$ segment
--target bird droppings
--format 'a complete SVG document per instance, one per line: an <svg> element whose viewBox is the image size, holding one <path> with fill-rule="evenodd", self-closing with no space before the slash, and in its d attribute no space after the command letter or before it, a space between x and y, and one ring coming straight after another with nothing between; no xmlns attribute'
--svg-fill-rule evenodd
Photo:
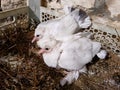
<svg viewBox="0 0 120 90"><path fill-rule="evenodd" d="M42 57L38 56L36 53L37 48L36 47L33 43L32 45L31 42L33 35L34 32L33 31L25 32L19 28L19 30L15 31L18 33L9 39L5 37L7 36L1 37L5 42L4 44L1 44L0 49L0 86L1 90L47 90L103 90L101 89L108 90L119 90L120 88L120 57L119 57L111 52L109 52L107 59L101 60L94 58L94 60L86 66L88 66L88 74L80 74L80 75L79 79L72 84L70 85L66 85L62 87L59 85L59 81L65 76L64 71L65 70L59 69L61 70L47 67L43 61ZM16 65L15 66L15 67L12 66ZM13 61L14 63L11 62Z"/></svg>

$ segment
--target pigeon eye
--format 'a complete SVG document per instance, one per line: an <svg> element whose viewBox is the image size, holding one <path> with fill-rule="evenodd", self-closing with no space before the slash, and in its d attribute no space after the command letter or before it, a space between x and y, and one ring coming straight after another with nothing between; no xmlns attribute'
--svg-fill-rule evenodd
<svg viewBox="0 0 120 90"><path fill-rule="evenodd" d="M38 37L41 35L36 35Z"/></svg>
<svg viewBox="0 0 120 90"><path fill-rule="evenodd" d="M49 48L45 48L45 50L49 50Z"/></svg>

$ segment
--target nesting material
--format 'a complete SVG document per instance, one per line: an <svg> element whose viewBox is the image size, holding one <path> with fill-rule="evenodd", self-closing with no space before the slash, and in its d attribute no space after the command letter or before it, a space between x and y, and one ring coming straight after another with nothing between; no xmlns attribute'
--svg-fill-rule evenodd
<svg viewBox="0 0 120 90"><path fill-rule="evenodd" d="M88 74L82 74L78 80L74 83L71 85L67 85L63 87L60 87L59 84L60 79L64 77L65 75L63 74L64 70L57 70L52 68L48 68L43 61L42 57L37 56L36 53L37 52L34 44L30 44L33 37L34 32L30 32L30 31L35 29L36 25L32 25L30 24L31 27L27 28L19 28L23 26L27 27L26 26L26 23L19 21L18 22L23 24L18 24L17 27L15 25L11 25L3 29L0 29L0 89L3 90L9 90L13 89L18 90L82 90L106 90L119 90L120 88L120 57L119 57L115 54L112 53L114 52L108 52L109 54L107 58L103 60L93 59L93 61L87 65L88 69ZM57 17L56 15L52 14L52 15L46 12L41 12L43 17L47 16L47 20L45 17L42 21L47 21L48 19L52 19ZM102 33L102 34L106 35L106 32L102 32L92 28L89 28L90 32L93 32L98 34ZM107 33L107 36L112 38L117 37L113 35ZM94 37L99 40L102 37ZM117 40L112 39L113 41L112 43ZM17 15L20 17L21 19L21 15ZM21 63L16 63L16 62L20 62ZM104 37L101 39L105 39Z"/></svg>
<svg viewBox="0 0 120 90"><path fill-rule="evenodd" d="M97 58L93 59L93 62L92 62L87 65L89 70L87 75L85 74L80 75L79 79L74 83L71 85L67 85L63 87L60 87L59 84L59 80L64 77L63 70L57 70L52 68L48 68L43 61L44 60L40 57L36 56L37 55L33 53L37 51L35 50L38 48L34 48L34 45L30 44L33 36L33 32L28 32L30 33L20 33L22 34L18 37L20 38L24 36L24 39L20 40L22 41L18 40L22 43L16 42L17 47L11 48L10 52L7 48L11 47L6 45L11 45L7 42L0 50L0 76L1 74L0 81L0 88L3 89L26 89L33 90L37 89L46 90L51 90L55 89L62 90L78 90L83 89L87 90L94 89L99 90L104 89L115 90L119 89L120 81L120 72L119 74L120 66L120 58L110 52L107 58L103 60L97 60ZM13 61L20 61L21 63L21 65L17 64L17 66L16 68L12 68L11 65L11 63L3 61L10 59L11 57ZM26 47L27 45L27 48L29 44L29 48L28 48L25 50L24 50ZM8 53L12 53L10 54L8 56Z"/></svg>

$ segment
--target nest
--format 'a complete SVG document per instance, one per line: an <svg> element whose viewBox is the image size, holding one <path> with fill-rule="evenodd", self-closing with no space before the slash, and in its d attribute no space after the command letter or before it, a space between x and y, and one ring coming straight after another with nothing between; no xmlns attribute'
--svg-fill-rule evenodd
<svg viewBox="0 0 120 90"><path fill-rule="evenodd" d="M33 37L34 33L34 26L33 30L26 30L29 32L24 32L27 31L21 28L17 28L14 30L10 30L2 32L3 33L1 37L0 35L0 40L2 40L0 46L0 86L1 90L27 90L94 90L99 90L103 89L112 90L118 90L120 87L120 59L117 55L113 54L110 51L108 57L104 60L100 60L96 58L93 59L93 62L92 62L87 65L88 67L88 73L86 74L81 74L78 80L76 81L71 85L65 85L64 87L60 87L59 83L60 79L64 77L63 70L59 70L46 66L44 62L43 63L43 58L38 56L36 53L38 49L36 48L35 44L31 44L31 41Z"/></svg>
<svg viewBox="0 0 120 90"><path fill-rule="evenodd" d="M25 32L22 29L18 28L13 32L15 33L9 32L4 32L5 34L3 38L1 35L1 40L3 40L4 41L0 41L5 43L1 43L0 52L0 73L1 77L0 82L0 87L2 90L6 89L21 90L35 90L40 89L44 90L48 88L52 88L51 89L56 87L62 75L62 73L58 70L50 68L47 67L44 63L42 57L37 56L35 53L36 53L36 49L34 44L31 44L31 41L34 34L33 34L34 32L33 31ZM58 76L57 78L52 75Z"/></svg>
<svg viewBox="0 0 120 90"><path fill-rule="evenodd" d="M103 90L119 90L120 88L120 58L116 55L111 52L110 51L108 57L104 60L99 60L99 59L95 57L92 62L87 65L88 67L88 73L86 74L81 74L78 80L74 82L74 83L70 85L66 85L62 88L59 84L60 79L64 77L63 70L61 69L58 70L47 66L45 64L42 57L38 56L36 53L38 49L35 45L36 44L31 44L31 40L32 40L34 33L33 29L34 30L37 24L38 23L31 23L33 24L28 27L26 26L27 21L23 23L19 20L17 23L19 24L15 27L14 25L10 27L8 27L3 30L0 29L0 90ZM19 15L18 19L20 19L25 15Z"/></svg>

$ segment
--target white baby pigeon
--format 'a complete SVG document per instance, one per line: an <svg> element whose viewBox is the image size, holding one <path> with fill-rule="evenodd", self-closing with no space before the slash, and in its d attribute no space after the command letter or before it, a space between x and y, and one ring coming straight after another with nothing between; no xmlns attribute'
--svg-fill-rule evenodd
<svg viewBox="0 0 120 90"><path fill-rule="evenodd" d="M82 28L87 28L91 25L91 21L89 16L87 15L85 11L78 9L70 8L68 9L69 13L62 16L53 20L51 20L44 22L40 23L35 30L34 38L33 38L32 42L36 41L46 35L51 35L55 37L57 39L55 40L63 39L60 37L62 37L66 36L71 35L79 31L81 27Z"/></svg>
<svg viewBox="0 0 120 90"><path fill-rule="evenodd" d="M43 53L43 58L45 63L50 67L58 68L62 68L68 71L69 71L65 77L60 81L60 83L62 86L66 84L66 83L71 84L73 81L78 79L79 75L79 73L86 72L86 64L92 61L93 57L98 54L101 50L101 44L98 42L93 41L90 39L81 35L81 33L76 33L78 34L71 35L66 37L65 36L63 41L59 41L57 40L53 37L45 37L37 42L38 45L42 48L39 52L39 54ZM100 56L99 54L98 58ZM104 56L106 56L105 54ZM103 60L103 57L102 58Z"/></svg>

